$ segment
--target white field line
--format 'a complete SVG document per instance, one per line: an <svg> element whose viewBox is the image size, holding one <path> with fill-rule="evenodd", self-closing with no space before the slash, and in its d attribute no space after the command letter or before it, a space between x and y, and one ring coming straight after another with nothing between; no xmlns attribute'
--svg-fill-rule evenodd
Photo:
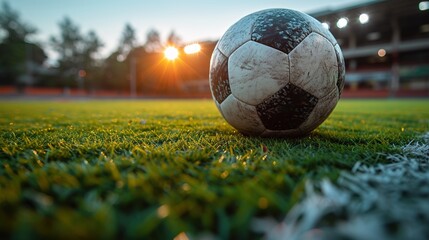
<svg viewBox="0 0 429 240"><path fill-rule="evenodd" d="M429 131L419 139L401 147L399 154L388 154L384 155L390 163L370 166L357 162L351 171L342 173L337 182L333 183L327 180L317 183L307 182L305 198L292 209L282 223L276 223L270 219L256 219L253 223L254 231L265 232L265 239L285 239L289 240L300 239L360 239L358 240L409 239L417 240L429 239Z"/></svg>

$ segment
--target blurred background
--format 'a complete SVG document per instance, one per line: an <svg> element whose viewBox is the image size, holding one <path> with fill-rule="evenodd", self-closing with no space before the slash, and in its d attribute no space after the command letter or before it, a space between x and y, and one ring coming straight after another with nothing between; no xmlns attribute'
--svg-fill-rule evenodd
<svg viewBox="0 0 429 240"><path fill-rule="evenodd" d="M53 97L142 98L174 97L183 98L210 98L208 75L211 54L218 40L229 27L243 16L262 9L277 7L301 10L318 19L337 39L342 49L346 62L346 82L343 97L359 98L364 97L377 98L400 97L429 97L429 1L416 0L360 1L355 0L309 1L302 3L274 0L249 3L243 0L235 1L204 1L186 0L179 3L165 0L153 1L117 1L89 2L81 0L56 2L52 1L15 0L2 2L0 8L0 97Z"/></svg>

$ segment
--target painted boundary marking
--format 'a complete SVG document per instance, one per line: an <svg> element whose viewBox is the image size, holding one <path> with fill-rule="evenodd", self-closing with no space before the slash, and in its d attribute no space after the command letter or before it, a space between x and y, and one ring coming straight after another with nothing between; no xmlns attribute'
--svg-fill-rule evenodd
<svg viewBox="0 0 429 240"><path fill-rule="evenodd" d="M306 194L303 200L290 210L284 221L280 224L271 219L255 219L252 226L255 231L265 233L265 239L285 239L289 240L300 239L363 239L367 240L400 239L412 239L417 240L429 239L429 131L421 137L400 148L400 153L394 154L382 154L390 163L371 166L357 162L350 172L343 172L335 183L325 179L319 183L306 182Z"/></svg>

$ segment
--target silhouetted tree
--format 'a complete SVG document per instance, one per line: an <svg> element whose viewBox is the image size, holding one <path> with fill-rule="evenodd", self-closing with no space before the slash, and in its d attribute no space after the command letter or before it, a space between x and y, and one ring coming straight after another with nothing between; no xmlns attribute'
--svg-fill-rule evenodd
<svg viewBox="0 0 429 240"><path fill-rule="evenodd" d="M73 23L71 19L66 16L59 24L60 32L60 37L51 36L50 41L51 45L55 51L57 51L59 55L58 62L58 68L64 81L67 86L73 85L73 80L77 80L80 65L79 60L79 50L82 39L79 27Z"/></svg>
<svg viewBox="0 0 429 240"><path fill-rule="evenodd" d="M135 29L128 23L127 23L122 33L122 36L118 47L118 51L123 55L124 59L128 54L136 45L137 40L136 37Z"/></svg>
<svg viewBox="0 0 429 240"><path fill-rule="evenodd" d="M171 45L176 46L180 45L181 41L181 38L176 34L174 30L172 30L168 36L167 39L167 45Z"/></svg>
<svg viewBox="0 0 429 240"><path fill-rule="evenodd" d="M59 23L60 33L59 37L52 36L50 40L52 47L58 52L59 56L58 62L59 66L59 70L65 82L66 86L76 86L84 77L92 75L93 77L96 70L96 55L103 45L101 41L94 31L90 31L87 35L83 36L80 31L79 27L73 23L71 19L66 17Z"/></svg>
<svg viewBox="0 0 429 240"><path fill-rule="evenodd" d="M117 50L112 53L104 60L103 69L101 75L102 82L100 83L100 87L108 89L123 90L129 90L129 81L127 81L128 72L127 69L128 69L126 61L119 61L122 57L119 51Z"/></svg>
<svg viewBox="0 0 429 240"><path fill-rule="evenodd" d="M41 66L47 57L45 53L41 47L34 43L26 42L27 38L37 32L35 28L24 22L20 18L19 14L15 11L5 2L0 11L0 28L4 34L0 44L0 84L5 85L13 84L21 86L34 83L35 75L37 75L40 70Z"/></svg>
<svg viewBox="0 0 429 240"><path fill-rule="evenodd" d="M158 52L162 50L162 45L160 35L158 31L154 29L150 29L152 30L149 30L146 36L146 41L144 45L145 50L148 52Z"/></svg>
<svg viewBox="0 0 429 240"><path fill-rule="evenodd" d="M11 8L7 2L4 2L1 9L0 14L0 27L4 30L6 34L2 42L23 42L29 36L37 32L36 28L28 24L23 22L20 18L19 14Z"/></svg>
<svg viewBox="0 0 429 240"><path fill-rule="evenodd" d="M94 60L96 57L96 55L103 46L104 45L98 36L93 30L89 31L87 35L83 37L82 56L83 54L84 60L89 60L88 64L94 64Z"/></svg>
<svg viewBox="0 0 429 240"><path fill-rule="evenodd" d="M124 27L117 49L113 52L105 59L102 73L103 83L103 87L111 89L119 90L124 91L128 91L130 87L129 75L130 71L130 60L128 57L129 55L137 45L137 41L135 29L127 22Z"/></svg>
<svg viewBox="0 0 429 240"><path fill-rule="evenodd" d="M100 77L100 73L101 63L97 57L97 54L104 45L100 39L94 31L89 31L87 35L83 37L83 43L81 57L82 55L82 60L81 71L84 70L84 76L79 75L81 82L83 77L87 80L84 82L87 87L91 86L94 87L99 84L101 80Z"/></svg>

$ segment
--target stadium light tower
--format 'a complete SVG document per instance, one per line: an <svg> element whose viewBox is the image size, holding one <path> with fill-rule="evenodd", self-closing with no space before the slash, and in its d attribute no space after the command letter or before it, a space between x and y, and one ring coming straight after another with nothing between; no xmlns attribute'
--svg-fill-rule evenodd
<svg viewBox="0 0 429 240"><path fill-rule="evenodd" d="M341 29L341 28L345 28L346 27L348 23L348 19L344 17L343 17L338 20L336 26L337 24L337 27Z"/></svg>
<svg viewBox="0 0 429 240"><path fill-rule="evenodd" d="M359 22L362 24L364 24L368 23L369 19L369 15L365 13L361 13L363 14L360 14L359 18Z"/></svg>

